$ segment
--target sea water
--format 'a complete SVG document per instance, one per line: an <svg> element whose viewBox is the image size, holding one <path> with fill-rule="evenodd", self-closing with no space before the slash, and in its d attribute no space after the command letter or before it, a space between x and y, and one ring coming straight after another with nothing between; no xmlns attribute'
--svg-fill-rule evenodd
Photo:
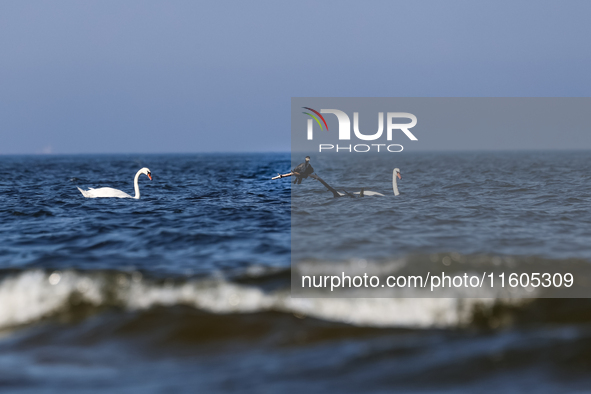
<svg viewBox="0 0 591 394"><path fill-rule="evenodd" d="M320 392L553 392L587 390L591 382L591 302L582 299L505 301L500 299L310 299L290 297L290 261L314 258L317 264L345 262L352 257L386 261L395 259L426 267L452 261L468 267L477 259L508 260L517 265L572 259L584 263L591 261L591 152L458 153L404 153L371 159L363 166L345 156L313 157L312 164L321 177L336 188L353 192L361 187L385 194L384 198L336 199L319 183L308 178L300 185L292 185L289 179L271 180L277 173L286 173L299 162L288 154L111 155L81 156L0 156L0 390L17 393L38 392ZM133 176L141 167L149 167L155 180L140 176L141 199L85 199L76 188L109 186L133 195ZM392 168L401 168L400 196L392 196ZM296 229L292 245L292 226L304 226L309 236L301 243ZM323 231L328 223L341 231L337 239Z"/></svg>

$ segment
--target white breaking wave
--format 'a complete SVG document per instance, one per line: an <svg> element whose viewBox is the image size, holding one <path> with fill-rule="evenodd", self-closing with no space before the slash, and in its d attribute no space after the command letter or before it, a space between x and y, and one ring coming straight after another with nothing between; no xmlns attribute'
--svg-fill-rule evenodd
<svg viewBox="0 0 591 394"><path fill-rule="evenodd" d="M277 311L360 326L424 328L445 328L461 326L470 323L474 307L492 307L495 299L411 298L313 298L291 298L289 289L267 292L256 287L238 284L221 279L192 280L182 283L170 281L157 282L144 279L140 273L113 273L68 271L48 273L40 270L31 270L7 277L0 282L0 329L30 323L66 310L77 303L82 302L96 306L117 306L132 310L141 310L156 306L186 305L210 312L220 314Z"/></svg>

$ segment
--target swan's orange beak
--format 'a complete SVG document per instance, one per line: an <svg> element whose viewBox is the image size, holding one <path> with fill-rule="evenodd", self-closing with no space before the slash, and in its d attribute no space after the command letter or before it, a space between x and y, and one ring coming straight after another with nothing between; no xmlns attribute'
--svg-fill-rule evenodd
<svg viewBox="0 0 591 394"><path fill-rule="evenodd" d="M147 176L148 176L151 181L152 179L152 177L150 173L148 173Z"/></svg>
<svg viewBox="0 0 591 394"><path fill-rule="evenodd" d="M400 180L401 178L401 174L399 173L397 173L397 176Z"/></svg>

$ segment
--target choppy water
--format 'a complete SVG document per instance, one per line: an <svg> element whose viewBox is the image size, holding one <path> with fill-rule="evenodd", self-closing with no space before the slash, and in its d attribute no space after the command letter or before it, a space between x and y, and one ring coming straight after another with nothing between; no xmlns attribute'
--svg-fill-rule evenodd
<svg viewBox="0 0 591 394"><path fill-rule="evenodd" d="M298 258L347 258L352 256L381 258L420 252L424 253L454 251L464 254L533 255L555 258L577 257L591 259L591 157L588 152L546 153L517 152L513 153L447 153L383 155L366 156L341 154L318 155L312 161L324 180L340 190L357 191L361 187L384 194L386 198L369 197L361 199L340 198L324 199L319 197L332 195L314 180L307 180L294 191L294 237L300 237L307 247L294 250ZM401 169L402 179L397 181L400 195L394 198L392 188L392 171L395 166ZM329 236L330 248L325 245Z"/></svg>
<svg viewBox="0 0 591 394"><path fill-rule="evenodd" d="M0 368L0 389L10 392L396 392L582 392L591 384L591 317L589 300L325 299L290 298L289 290L292 219L294 227L294 259L345 260L351 256L436 263L444 258L470 265L472 258L559 261L570 259L590 261L591 152L570 153L404 154L391 163L378 156L373 166L361 169L351 160L312 157L315 169L329 183L352 191L359 185L388 195L381 199L334 199L317 182L306 180L292 190L288 180L270 181L270 177L291 167L289 154L225 155L0 157ZM112 186L132 194L134 173L143 166L149 167L155 179L140 178L141 200L84 199L76 188ZM392 166L401 168L400 197L390 196ZM367 216L365 227L345 215L362 207ZM328 222L343 232L337 239L322 231ZM305 237L297 230L303 225L307 232Z"/></svg>
<svg viewBox="0 0 591 394"><path fill-rule="evenodd" d="M134 269L163 274L211 273L215 270L241 268L257 264L284 266L289 263L289 192L283 185L269 181L266 175L285 161L285 157L276 155L254 156L203 155L199 156L157 156L139 157L127 156L55 157L5 157L0 159L0 175L3 179L0 193L2 226L0 232L3 241L0 247L0 262L3 267L26 268L35 267L130 270ZM154 181L142 176L139 181L141 194L140 200L112 199L85 199L76 188L109 186L133 194L133 176L143 166L151 168Z"/></svg>

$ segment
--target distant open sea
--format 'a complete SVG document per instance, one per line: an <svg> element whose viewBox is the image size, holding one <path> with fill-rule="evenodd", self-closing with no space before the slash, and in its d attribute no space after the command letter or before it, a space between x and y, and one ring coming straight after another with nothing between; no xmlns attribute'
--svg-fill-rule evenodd
<svg viewBox="0 0 591 394"><path fill-rule="evenodd" d="M514 264L572 259L591 263L591 152L571 152L455 153L407 153L392 155L392 163L377 155L375 165L361 168L345 156L311 158L317 173L334 187L352 190L361 186L393 198L336 199L318 182L308 179L294 187L289 180L270 180L278 173L284 173L300 162L289 154L102 155L0 156L0 391L14 393L157 393L164 392L243 393L375 393L398 392L411 393L588 392L591 386L591 302L587 299L536 299L507 303L503 300L449 299L311 299L290 297L290 260L317 258L320 264L353 256L381 259L407 259L418 264L438 264L445 258L469 266L472 258L511 259ZM133 195L133 176L141 167L149 167L154 178L140 177L141 199L85 199L76 188L110 186ZM292 251L292 223L313 234L302 244L294 233L297 249ZM392 197L391 175L394 167L401 168L400 197ZM364 226L340 213L361 208L368 212ZM342 230L342 238L335 240L322 235L327 222Z"/></svg>

